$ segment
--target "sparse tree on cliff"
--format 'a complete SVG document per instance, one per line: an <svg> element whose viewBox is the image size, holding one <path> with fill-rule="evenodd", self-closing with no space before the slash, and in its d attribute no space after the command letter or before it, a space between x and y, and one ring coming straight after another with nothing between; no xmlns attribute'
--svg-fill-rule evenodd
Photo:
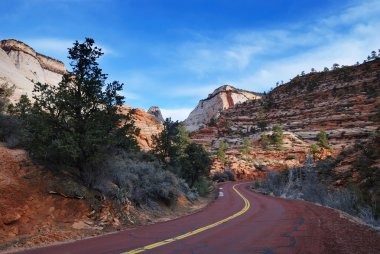
<svg viewBox="0 0 380 254"><path fill-rule="evenodd" d="M261 134L260 139L261 146L265 149L268 148L269 144L270 146L270 141L267 135L265 134Z"/></svg>
<svg viewBox="0 0 380 254"><path fill-rule="evenodd" d="M317 136L318 144L321 147L328 149L330 148L329 145L327 134L327 133L323 130L319 132Z"/></svg>
<svg viewBox="0 0 380 254"><path fill-rule="evenodd" d="M272 143L278 148L282 146L283 142L283 131L280 125L277 124L273 126L271 138L272 139Z"/></svg>
<svg viewBox="0 0 380 254"><path fill-rule="evenodd" d="M116 146L128 149L137 149L137 143L134 136L137 132L129 116L121 115L118 108L123 104L124 97L119 94L124 85L116 81L106 84L107 77L99 67L97 61L103 54L100 48L94 45L94 39L86 38L83 43L75 42L69 52L70 64L72 71L63 75L62 80L57 87L46 84L36 83L34 89L34 104L28 119L28 148L31 154L39 158L49 159L71 165L78 168L82 177L91 169L91 163L107 155L105 149Z"/></svg>
<svg viewBox="0 0 380 254"><path fill-rule="evenodd" d="M249 138L245 137L243 140L243 149L240 151L244 154L249 154L251 150L251 144Z"/></svg>
<svg viewBox="0 0 380 254"><path fill-rule="evenodd" d="M6 84L1 84L0 87L0 113L2 113L7 110L7 108L10 102L10 97L13 93L15 88L14 86L10 86Z"/></svg>
<svg viewBox="0 0 380 254"><path fill-rule="evenodd" d="M228 146L227 145L225 141L223 140L222 140L219 145L218 151L217 152L217 156L220 161L221 161L222 165L223 167L225 163L225 158L226 157L225 152Z"/></svg>
<svg viewBox="0 0 380 254"><path fill-rule="evenodd" d="M265 131L268 124L265 118L264 113L264 109L262 108L260 108L258 114L258 127L262 132Z"/></svg>

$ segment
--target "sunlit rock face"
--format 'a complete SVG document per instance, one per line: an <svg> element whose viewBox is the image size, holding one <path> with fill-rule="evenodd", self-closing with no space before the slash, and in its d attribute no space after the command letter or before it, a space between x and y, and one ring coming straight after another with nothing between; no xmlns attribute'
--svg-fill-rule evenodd
<svg viewBox="0 0 380 254"><path fill-rule="evenodd" d="M50 85L57 85L61 80L62 76L66 71L64 63L38 53L31 47L19 41L11 39L12 40L4 40L0 41L0 84L7 84L16 88L12 100L17 100L23 93L31 97L35 81L36 82L46 83Z"/></svg>
<svg viewBox="0 0 380 254"><path fill-rule="evenodd" d="M261 97L260 94L250 92L245 90L237 89L232 86L228 85L224 85L216 89L213 93L209 94L207 98L200 101L195 109L193 110L185 121L185 126L188 131L195 131L208 124L212 119L217 117L221 112L225 110L233 107L238 104L240 104L249 100L258 99Z"/></svg>
<svg viewBox="0 0 380 254"><path fill-rule="evenodd" d="M157 135L162 132L163 128L162 122L157 119L153 114L146 112L142 109L137 108L133 108L126 105L122 107L122 113L125 114L131 113L133 119L135 123L135 127L137 127L140 131L139 135L136 138L138 142L141 149L145 151L148 151L152 149L154 145L153 142L153 136Z"/></svg>

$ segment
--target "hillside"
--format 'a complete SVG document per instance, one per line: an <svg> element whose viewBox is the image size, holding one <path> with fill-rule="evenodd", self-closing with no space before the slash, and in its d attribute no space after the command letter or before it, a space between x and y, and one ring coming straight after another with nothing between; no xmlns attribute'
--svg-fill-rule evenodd
<svg viewBox="0 0 380 254"><path fill-rule="evenodd" d="M309 146L316 143L316 136L321 130L325 130L328 136L332 154L328 151L321 151L321 157L325 158L329 154L334 155L353 146L356 142L365 142L379 126L375 119L377 106L380 102L380 58L358 65L339 68L329 71L312 73L302 76L297 76L289 82L276 88L261 99L247 101L223 111L215 122L191 134L192 139L196 142L207 146L215 152L221 140L226 140L229 146L226 154L233 154L229 167L235 168L235 165L248 164L246 168L249 174L264 166L270 169L279 169L302 163L303 159L310 151ZM274 124L279 124L285 132L285 143L283 149L263 149L260 143L261 138L260 123L266 123L266 134L271 134L270 130ZM249 139L251 152L248 159L243 159L239 150L243 145L243 138ZM220 168L217 161L214 168ZM261 157L265 157L266 162L261 161Z"/></svg>

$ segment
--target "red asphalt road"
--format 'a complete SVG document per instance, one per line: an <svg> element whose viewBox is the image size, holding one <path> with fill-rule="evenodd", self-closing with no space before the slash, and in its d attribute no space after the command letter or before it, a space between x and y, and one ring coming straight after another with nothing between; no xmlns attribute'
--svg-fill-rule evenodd
<svg viewBox="0 0 380 254"><path fill-rule="evenodd" d="M223 253L228 254L257 253L271 254L280 253L338 253L328 251L324 246L323 231L318 228L322 220L315 212L315 205L304 202L284 200L256 194L248 190L249 183L243 183L235 187L250 201L250 207L248 211L240 216L215 227L183 239L141 253L169 253L178 254L182 253L203 254ZM219 198L205 209L194 214L170 221L128 230L106 235L74 242L18 252L24 254L87 254L94 253L113 254L125 252L181 235L221 220L241 210L244 206L244 202L232 188L235 183L226 183L221 185L224 196Z"/></svg>

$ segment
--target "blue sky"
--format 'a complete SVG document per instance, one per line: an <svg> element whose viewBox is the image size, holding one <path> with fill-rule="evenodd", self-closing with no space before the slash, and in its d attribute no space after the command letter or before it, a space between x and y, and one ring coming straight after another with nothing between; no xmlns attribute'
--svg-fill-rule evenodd
<svg viewBox="0 0 380 254"><path fill-rule="evenodd" d="M76 40L83 41L85 37L94 38L97 44L104 49L105 53L100 62L104 72L109 74L110 80L119 80L125 84L126 104L146 109L153 105L160 106L165 117L183 120L196 105L199 99L204 98L216 88L225 84L231 84L239 88L260 92L269 90L278 81L286 81L303 71L309 72L311 67L321 71L325 66L330 67L335 63L350 65L363 60L373 50L380 49L380 1L376 0L296 0L232 0L53 0L2 0L0 11L0 39L14 38L23 41L39 52L54 57L67 63L67 49Z"/></svg>

